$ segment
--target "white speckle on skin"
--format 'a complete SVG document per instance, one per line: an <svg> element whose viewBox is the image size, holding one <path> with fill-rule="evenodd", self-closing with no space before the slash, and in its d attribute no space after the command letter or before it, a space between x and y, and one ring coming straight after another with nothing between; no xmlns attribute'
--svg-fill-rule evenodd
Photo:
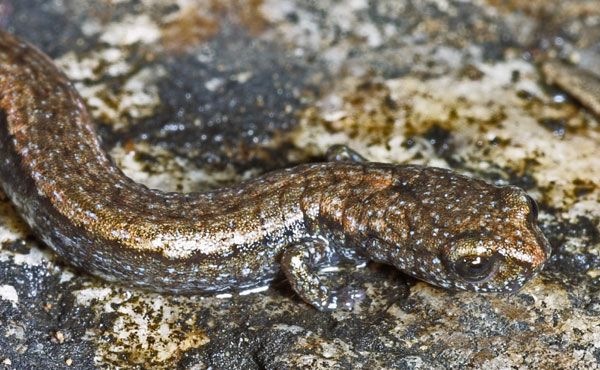
<svg viewBox="0 0 600 370"><path fill-rule="evenodd" d="M239 295L243 296L256 293L263 292L269 289L269 288L268 284L267 286L263 286L255 288L248 289L243 291L239 292Z"/></svg>

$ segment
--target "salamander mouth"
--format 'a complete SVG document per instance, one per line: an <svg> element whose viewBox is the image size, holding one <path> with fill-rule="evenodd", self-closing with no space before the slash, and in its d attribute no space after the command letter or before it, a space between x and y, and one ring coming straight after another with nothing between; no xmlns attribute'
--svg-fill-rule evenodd
<svg viewBox="0 0 600 370"><path fill-rule="evenodd" d="M544 263L540 264L540 268L544 265L547 260L551 257L552 253L552 246L550 243L541 231L537 225L535 226L536 232L536 238L539 245L541 245L544 251L545 255L545 259Z"/></svg>
<svg viewBox="0 0 600 370"><path fill-rule="evenodd" d="M536 247L531 252L533 259L528 261L527 265L529 265L530 275L527 280L529 280L538 274L549 260L552 255L552 246L544 235L541 230L537 224L531 225L533 235L535 239Z"/></svg>

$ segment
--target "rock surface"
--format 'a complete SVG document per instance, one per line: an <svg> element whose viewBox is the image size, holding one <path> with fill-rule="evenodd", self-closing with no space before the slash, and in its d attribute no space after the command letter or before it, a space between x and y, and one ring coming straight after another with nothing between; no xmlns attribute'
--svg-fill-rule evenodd
<svg viewBox="0 0 600 370"><path fill-rule="evenodd" d="M386 0L378 1L202 0L0 0L0 26L41 47L66 71L88 103L107 148L127 175L152 187L175 191L196 191L226 185L277 168L321 159L328 145L346 143L373 161L410 162L451 168L496 182L520 185L541 203L540 222L553 245L554 256L540 275L516 295L499 296L449 292L413 280L388 267L374 264L329 275L332 280L366 290L367 299L351 312L320 313L300 301L282 280L263 293L229 297L183 297L158 295L100 281L69 267L30 235L4 196L0 196L0 365L7 369L180 368L192 369L379 368L418 369L467 368L505 369L509 368L600 369L600 120L559 89L545 85L536 64L542 58L563 58L600 76L600 9L595 1L514 1Z"/></svg>

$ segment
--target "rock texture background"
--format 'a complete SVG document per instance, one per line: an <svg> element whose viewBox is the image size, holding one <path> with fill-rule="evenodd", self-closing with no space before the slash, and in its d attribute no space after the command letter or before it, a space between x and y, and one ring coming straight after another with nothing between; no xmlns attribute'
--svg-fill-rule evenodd
<svg viewBox="0 0 600 370"><path fill-rule="evenodd" d="M541 223L555 251L543 273L516 295L498 296L448 292L413 280L380 264L328 275L330 279L364 289L368 298L352 312L319 313L299 300L282 280L263 293L230 297L183 297L158 295L100 281L70 268L30 235L4 196L0 195L0 366L9 369L177 368L194 369L376 368L419 369L466 368L506 369L511 368L600 369L600 121L563 92L544 84L536 64L540 57L561 57L600 75L600 8L597 1L544 1L356 0L338 1L248 0L0 0L0 26L39 46L57 62L75 82L94 115L107 149L128 175L152 187L175 191L195 191L226 185L273 169L308 161L319 161L329 144L346 143L372 160L403 163L412 162L452 168L499 183L512 183L526 188L541 204Z"/></svg>

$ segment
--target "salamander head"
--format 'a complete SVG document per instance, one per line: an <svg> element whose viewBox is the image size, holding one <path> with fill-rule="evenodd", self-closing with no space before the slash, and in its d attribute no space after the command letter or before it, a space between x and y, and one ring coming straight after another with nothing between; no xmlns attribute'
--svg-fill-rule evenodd
<svg viewBox="0 0 600 370"><path fill-rule="evenodd" d="M511 186L497 189L495 206L482 208L478 227L466 230L446 241L440 248L442 262L447 280L441 285L481 292L512 292L519 289L540 270L550 254L550 246L537 224L538 209L535 201L520 188Z"/></svg>
<svg viewBox="0 0 600 370"><path fill-rule="evenodd" d="M388 230L393 229L391 236L380 237L378 242L370 245L380 261L391 263L406 273L435 285L453 289L483 292L513 292L520 288L539 271L550 255L550 246L537 224L537 204L524 190L514 186L497 187L479 180L468 178L443 169L428 169L407 180L403 178L403 186L395 189L397 202L401 203L406 212L387 212L386 226ZM381 251L384 245L393 250L383 255ZM399 205L389 204L389 208L400 209Z"/></svg>

